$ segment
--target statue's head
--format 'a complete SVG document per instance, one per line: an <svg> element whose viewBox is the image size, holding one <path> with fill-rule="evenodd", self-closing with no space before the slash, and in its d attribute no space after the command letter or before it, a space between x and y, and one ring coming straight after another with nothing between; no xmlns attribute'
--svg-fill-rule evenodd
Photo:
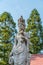
<svg viewBox="0 0 43 65"><path fill-rule="evenodd" d="M23 32L25 29L25 21L22 16L18 19L18 22L19 32Z"/></svg>

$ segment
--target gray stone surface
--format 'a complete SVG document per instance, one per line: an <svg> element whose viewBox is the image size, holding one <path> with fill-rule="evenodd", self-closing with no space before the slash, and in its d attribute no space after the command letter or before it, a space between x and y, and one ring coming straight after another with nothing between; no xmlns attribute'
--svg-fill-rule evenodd
<svg viewBox="0 0 43 65"><path fill-rule="evenodd" d="M11 64L18 65L30 65L30 56L31 58L29 51L29 45L30 43L28 33L27 35L25 31L24 33L24 30L25 26L24 19L22 17L17 21L19 21L18 25L21 25L21 29L19 26L19 31L15 37L15 41L14 45L10 54L9 63L9 64L13 65ZM24 26L24 29L23 27ZM24 25L23 25L23 24L24 24Z"/></svg>

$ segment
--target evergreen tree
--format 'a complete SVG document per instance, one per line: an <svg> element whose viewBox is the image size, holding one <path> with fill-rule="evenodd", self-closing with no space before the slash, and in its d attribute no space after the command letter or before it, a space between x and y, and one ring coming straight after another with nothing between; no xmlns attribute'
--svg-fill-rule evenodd
<svg viewBox="0 0 43 65"><path fill-rule="evenodd" d="M27 21L27 25L26 32L29 32L30 36L30 40L32 43L32 45L30 45L30 52L35 54L39 52L41 49L40 44L42 43L41 39L42 41L41 36L42 28L40 15L39 14L37 10L38 9L33 9L30 15L30 16Z"/></svg>
<svg viewBox="0 0 43 65"><path fill-rule="evenodd" d="M1 14L3 15L0 16L0 65L9 65L8 62L9 54L12 48L12 44L14 43L14 39L16 32L17 32L15 26L16 28L16 25L11 15L9 14L11 13L5 12Z"/></svg>
<svg viewBox="0 0 43 65"><path fill-rule="evenodd" d="M43 26L42 28L41 37L41 42L40 47L43 51Z"/></svg>

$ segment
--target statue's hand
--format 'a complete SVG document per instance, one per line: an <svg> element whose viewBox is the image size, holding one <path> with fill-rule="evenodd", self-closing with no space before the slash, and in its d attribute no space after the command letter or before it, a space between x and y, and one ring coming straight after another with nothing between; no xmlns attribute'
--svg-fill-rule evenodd
<svg viewBox="0 0 43 65"><path fill-rule="evenodd" d="M9 58L9 64L13 64L14 62L14 57L13 56Z"/></svg>

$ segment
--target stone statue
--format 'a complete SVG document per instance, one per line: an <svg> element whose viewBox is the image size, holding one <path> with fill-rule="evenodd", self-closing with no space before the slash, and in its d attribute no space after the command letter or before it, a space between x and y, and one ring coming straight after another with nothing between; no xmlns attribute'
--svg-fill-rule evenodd
<svg viewBox="0 0 43 65"><path fill-rule="evenodd" d="M29 46L30 42L29 41L29 37L25 31L24 33L25 29L25 21L22 16L21 17L18 21L18 23L19 31L15 37L15 42L12 50L10 54L9 63L9 64L14 65L30 65L30 59Z"/></svg>

